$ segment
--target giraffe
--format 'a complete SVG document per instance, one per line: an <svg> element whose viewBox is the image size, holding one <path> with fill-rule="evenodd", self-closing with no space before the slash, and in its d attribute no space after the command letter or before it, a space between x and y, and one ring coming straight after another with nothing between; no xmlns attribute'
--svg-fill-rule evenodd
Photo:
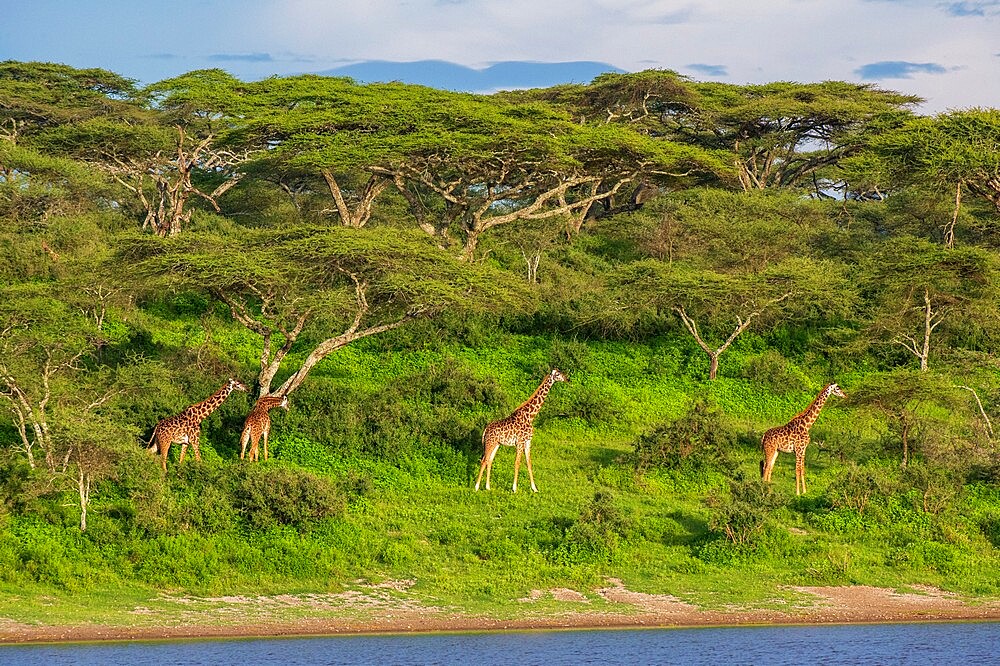
<svg viewBox="0 0 1000 666"><path fill-rule="evenodd" d="M483 437L484 452L475 486L478 492L484 471L486 471L486 490L490 490L490 480L493 461L498 450L503 445L516 447L513 484L512 491L516 493L522 451L525 457L532 491L538 492L534 481L530 455L530 449L533 432L533 422L555 381L569 381L558 369L553 369L546 377L528 400L520 406L509 416L503 419L489 423L484 430Z"/></svg>
<svg viewBox="0 0 1000 666"><path fill-rule="evenodd" d="M810 440L809 431L830 395L835 395L842 398L847 398L837 383L833 383L826 386L806 409L784 425L767 430L762 437L763 460L761 464L761 473L764 481L769 483L778 452L795 453L796 494L800 495L800 483L802 495L806 492L805 471L805 452Z"/></svg>
<svg viewBox="0 0 1000 666"><path fill-rule="evenodd" d="M182 445L178 463L182 463L188 444L192 446L196 459L200 460L199 438L201 422L223 403L234 390L247 391L248 387L237 379L231 377L227 383L208 398L187 408L180 413L160 421L154 429L148 450L155 454L159 452L164 473L167 468L167 459L169 448L172 443L178 443Z"/></svg>
<svg viewBox="0 0 1000 666"><path fill-rule="evenodd" d="M245 458L247 445L252 442L248 459L253 462L259 459L258 443L263 436L263 452L264 460L268 460L268 440L270 428L270 421L269 412L272 408L281 407L288 411L289 405L287 394L279 396L264 396L259 399L247 417L244 426L241 436L241 448L240 459Z"/></svg>

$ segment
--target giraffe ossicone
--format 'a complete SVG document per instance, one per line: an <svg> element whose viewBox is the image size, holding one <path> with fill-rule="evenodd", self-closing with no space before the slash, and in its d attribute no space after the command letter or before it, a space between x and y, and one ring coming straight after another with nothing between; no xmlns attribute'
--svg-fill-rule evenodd
<svg viewBox="0 0 1000 666"><path fill-rule="evenodd" d="M484 452L474 490L479 490L484 471L486 472L486 490L490 490L490 479L494 459L501 446L511 446L516 448L512 493L516 493L522 452L526 461L532 492L538 492L534 481L530 453L531 440L533 435L533 422L540 410L553 384L558 381L568 382L567 378L559 369L553 369L546 377L527 401L520 406L509 416L503 419L489 423L484 430L482 439L484 447Z"/></svg>
<svg viewBox="0 0 1000 666"><path fill-rule="evenodd" d="M847 397L837 383L833 383L826 386L806 409L790 420L787 424L767 430L761 440L763 459L761 463L761 475L764 482L770 482L773 469L779 452L795 454L796 495L806 493L805 470L805 453L810 440L809 432L828 398L833 395L843 398Z"/></svg>
<svg viewBox="0 0 1000 666"><path fill-rule="evenodd" d="M269 458L268 442L271 423L269 413L272 408L279 407L288 410L289 404L287 395L274 396L267 395L260 398L246 418L241 437L241 447L240 458L244 460L247 450L247 445L252 442L249 454L248 460L256 462L259 458L259 442L263 437L263 456L265 461Z"/></svg>
<svg viewBox="0 0 1000 666"><path fill-rule="evenodd" d="M148 450L154 454L159 453L162 467L165 473L167 466L167 459L169 448L172 443L179 443L182 447L178 463L182 463L189 443L192 446L196 460L201 460L199 443L201 422L220 406L234 391L248 391L248 387L237 379L230 377L227 383L205 400L190 406L178 414L162 420L155 426Z"/></svg>

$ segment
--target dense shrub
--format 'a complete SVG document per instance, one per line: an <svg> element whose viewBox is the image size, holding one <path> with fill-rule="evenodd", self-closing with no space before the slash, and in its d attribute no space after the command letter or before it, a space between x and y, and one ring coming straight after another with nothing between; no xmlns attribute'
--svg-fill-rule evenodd
<svg viewBox="0 0 1000 666"><path fill-rule="evenodd" d="M785 499L775 491L772 485L755 478L748 479L739 475L735 480L731 481L729 494L725 495L717 494L709 497L705 503L714 511L709 524L710 530L738 547L752 545L761 532L773 511L785 505Z"/></svg>
<svg viewBox="0 0 1000 666"><path fill-rule="evenodd" d="M748 359L739 372L737 376L751 381L756 385L765 387L773 393L782 394L807 390L809 386L807 379L792 367L781 353L773 349L769 349Z"/></svg>
<svg viewBox="0 0 1000 666"><path fill-rule="evenodd" d="M245 465L236 474L234 493L234 505L247 525L254 529L268 529L283 525L291 526L299 530L307 528L316 521L326 518L341 515L347 506L345 496L329 481L306 471L260 465Z"/></svg>
<svg viewBox="0 0 1000 666"><path fill-rule="evenodd" d="M625 409L623 399L615 392L589 384L572 383L572 378L569 384L555 388L551 391L536 421L536 425L540 427L553 420L575 419L591 427L610 427L620 422Z"/></svg>
<svg viewBox="0 0 1000 666"><path fill-rule="evenodd" d="M863 515L872 503L894 493L897 488L897 481L883 468L876 465L859 465L852 462L842 471L837 476L828 487L826 493L832 507L852 509Z"/></svg>
<svg viewBox="0 0 1000 666"><path fill-rule="evenodd" d="M678 419L661 424L642 436L635 442L633 455L636 468L641 472L654 468L665 468L669 469L717 467L728 470L734 469L736 465L732 451L738 437L717 406L703 399L697 399L687 413Z"/></svg>
<svg viewBox="0 0 1000 666"><path fill-rule="evenodd" d="M962 470L954 468L932 466L924 463L908 465L901 480L912 489L910 494L915 509L920 510L926 513L937 514L953 506L956 498L962 493L964 474Z"/></svg>
<svg viewBox="0 0 1000 666"><path fill-rule="evenodd" d="M507 407L506 397L494 379L478 377L470 368L449 358L426 369L395 380L364 406L360 437L362 451L385 458L398 458L423 449L433 449L441 444L471 454L478 453L482 428L487 419L486 414L504 411Z"/></svg>
<svg viewBox="0 0 1000 666"><path fill-rule="evenodd" d="M618 506L614 494L608 490L598 490L588 503L582 507L578 519L569 526L562 541L558 545L553 554L553 560L564 563L603 562L612 560L622 546L635 533L635 525Z"/></svg>

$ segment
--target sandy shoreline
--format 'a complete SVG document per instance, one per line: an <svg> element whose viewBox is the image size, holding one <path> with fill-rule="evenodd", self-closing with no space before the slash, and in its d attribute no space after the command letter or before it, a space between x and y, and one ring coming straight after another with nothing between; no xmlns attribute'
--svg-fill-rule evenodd
<svg viewBox="0 0 1000 666"><path fill-rule="evenodd" d="M246 598L232 597L209 599L178 598L178 602L191 605L211 603L211 609L187 620L159 626L137 624L130 626L93 624L70 626L25 624L0 617L0 643L76 642L172 639L311 636L360 634L634 628L923 622L1000 620L1000 600L970 603L956 596L929 587L902 592L868 586L791 588L805 601L783 609L745 609L703 610L669 595L651 595L628 590L614 578L595 594L622 612L586 609L592 599L570 589L534 590L523 602L525 615L515 619L496 619L428 606L398 595L368 597L356 592L339 595L313 595ZM288 607L303 600L315 607L319 603L329 603L334 615L274 621L255 615L262 606L281 604ZM537 612L532 607L542 600L556 600L569 610ZM346 598L352 604L332 606ZM388 602L371 605L371 598Z"/></svg>

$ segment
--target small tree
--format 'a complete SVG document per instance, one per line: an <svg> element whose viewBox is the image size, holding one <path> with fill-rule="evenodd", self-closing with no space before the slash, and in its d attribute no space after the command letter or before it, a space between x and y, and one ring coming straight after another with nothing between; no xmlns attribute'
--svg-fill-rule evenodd
<svg viewBox="0 0 1000 666"><path fill-rule="evenodd" d="M959 390L940 375L903 369L898 369L891 372L869 375L862 384L851 390L851 404L871 407L884 415L891 431L900 438L902 463L904 469L911 460L916 435L933 421L934 409L952 411L967 405Z"/></svg>
<svg viewBox="0 0 1000 666"><path fill-rule="evenodd" d="M632 308L666 310L675 313L709 361L708 379L715 380L720 358L755 321L767 325L780 320L795 317L815 317L842 310L850 305L853 296L839 268L830 262L816 262L805 259L790 259L772 266L760 274L729 274L678 263L669 264L653 261L638 262L624 270L619 276L617 287L622 299ZM722 342L710 342L709 334Z"/></svg>
<svg viewBox="0 0 1000 666"><path fill-rule="evenodd" d="M872 309L869 335L874 339L882 338L904 348L918 360L920 371L925 372L929 369L933 340L938 339L942 324L968 322L991 326L996 306L995 286L996 276L995 259L987 252L972 248L950 250L912 237L905 237L889 241L873 255L863 274L869 304Z"/></svg>
<svg viewBox="0 0 1000 666"><path fill-rule="evenodd" d="M460 263L417 231L298 227L276 231L247 231L237 238L206 234L187 234L185 238L166 240L139 237L124 243L113 265L125 279L143 278L145 288L155 292L164 289L201 291L227 306L234 319L260 338L258 394L288 394L297 389L312 369L327 356L357 340L395 329L418 317L433 317L446 311L498 309L518 304L526 294L505 274L490 267ZM278 387L271 389L279 374L283 377Z"/></svg>

